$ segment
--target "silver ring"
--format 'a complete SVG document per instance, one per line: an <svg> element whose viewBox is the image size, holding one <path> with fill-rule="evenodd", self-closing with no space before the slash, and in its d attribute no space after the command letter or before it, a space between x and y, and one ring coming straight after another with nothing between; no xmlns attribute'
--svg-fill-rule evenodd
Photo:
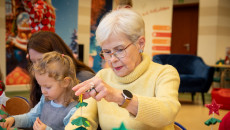
<svg viewBox="0 0 230 130"><path fill-rule="evenodd" d="M96 89L94 87L90 90L94 89L92 90L95 90L96 93L98 93Z"/></svg>

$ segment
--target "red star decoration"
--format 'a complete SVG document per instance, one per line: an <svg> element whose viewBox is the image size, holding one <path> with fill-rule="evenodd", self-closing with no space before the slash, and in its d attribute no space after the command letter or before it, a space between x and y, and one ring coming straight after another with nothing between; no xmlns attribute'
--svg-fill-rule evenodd
<svg viewBox="0 0 230 130"><path fill-rule="evenodd" d="M213 104L205 104L206 107L209 108L209 115L213 113L217 113L215 114L219 115L219 109L221 105L216 103L216 102L213 98L212 103Z"/></svg>

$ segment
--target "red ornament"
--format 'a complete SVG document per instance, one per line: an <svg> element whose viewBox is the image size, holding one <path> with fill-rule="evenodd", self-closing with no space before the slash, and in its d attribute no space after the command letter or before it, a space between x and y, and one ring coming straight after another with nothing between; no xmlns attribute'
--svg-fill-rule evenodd
<svg viewBox="0 0 230 130"><path fill-rule="evenodd" d="M216 103L216 102L213 98L212 103L213 104L205 104L206 107L209 108L209 115L213 113L217 113L215 114L219 115L219 109L221 105Z"/></svg>
<svg viewBox="0 0 230 130"><path fill-rule="evenodd" d="M36 0L36 2L32 4L31 0L21 0L26 10L29 14L30 18L30 25L32 28L32 33L42 30L47 31L55 31L55 22L56 18L55 15L55 11L53 9L52 5L50 5L46 2L43 0ZM48 27L43 27L43 26L47 26ZM51 21L53 21L52 23L51 25Z"/></svg>

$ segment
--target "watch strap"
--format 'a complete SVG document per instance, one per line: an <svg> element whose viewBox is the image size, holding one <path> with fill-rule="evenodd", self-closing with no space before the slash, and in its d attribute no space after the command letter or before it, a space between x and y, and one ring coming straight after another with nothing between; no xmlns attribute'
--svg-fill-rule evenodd
<svg viewBox="0 0 230 130"><path fill-rule="evenodd" d="M127 107L131 100L133 96L131 92L127 90L123 90L122 97L123 95L124 99L121 105L119 105L120 107L125 108Z"/></svg>
<svg viewBox="0 0 230 130"><path fill-rule="evenodd" d="M120 105L120 107L125 108L127 107L131 100L129 99L124 99L123 103Z"/></svg>

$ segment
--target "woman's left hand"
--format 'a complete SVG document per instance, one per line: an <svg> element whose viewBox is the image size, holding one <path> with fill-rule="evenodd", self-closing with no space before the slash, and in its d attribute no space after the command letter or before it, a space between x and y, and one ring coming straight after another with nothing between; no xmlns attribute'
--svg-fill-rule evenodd
<svg viewBox="0 0 230 130"><path fill-rule="evenodd" d="M105 83L103 80L96 76L94 76L94 77L86 81L79 84L72 88L73 91L77 91L75 93L76 96L83 94L83 98L86 99L90 97L92 97L96 100L99 101L103 98L109 102L114 102L120 104L123 100L122 94L121 96L122 91L114 88Z"/></svg>
<svg viewBox="0 0 230 130"><path fill-rule="evenodd" d="M45 130L47 126L45 126L47 125L43 123L39 118L38 116L35 122L34 121L33 129L36 130Z"/></svg>

